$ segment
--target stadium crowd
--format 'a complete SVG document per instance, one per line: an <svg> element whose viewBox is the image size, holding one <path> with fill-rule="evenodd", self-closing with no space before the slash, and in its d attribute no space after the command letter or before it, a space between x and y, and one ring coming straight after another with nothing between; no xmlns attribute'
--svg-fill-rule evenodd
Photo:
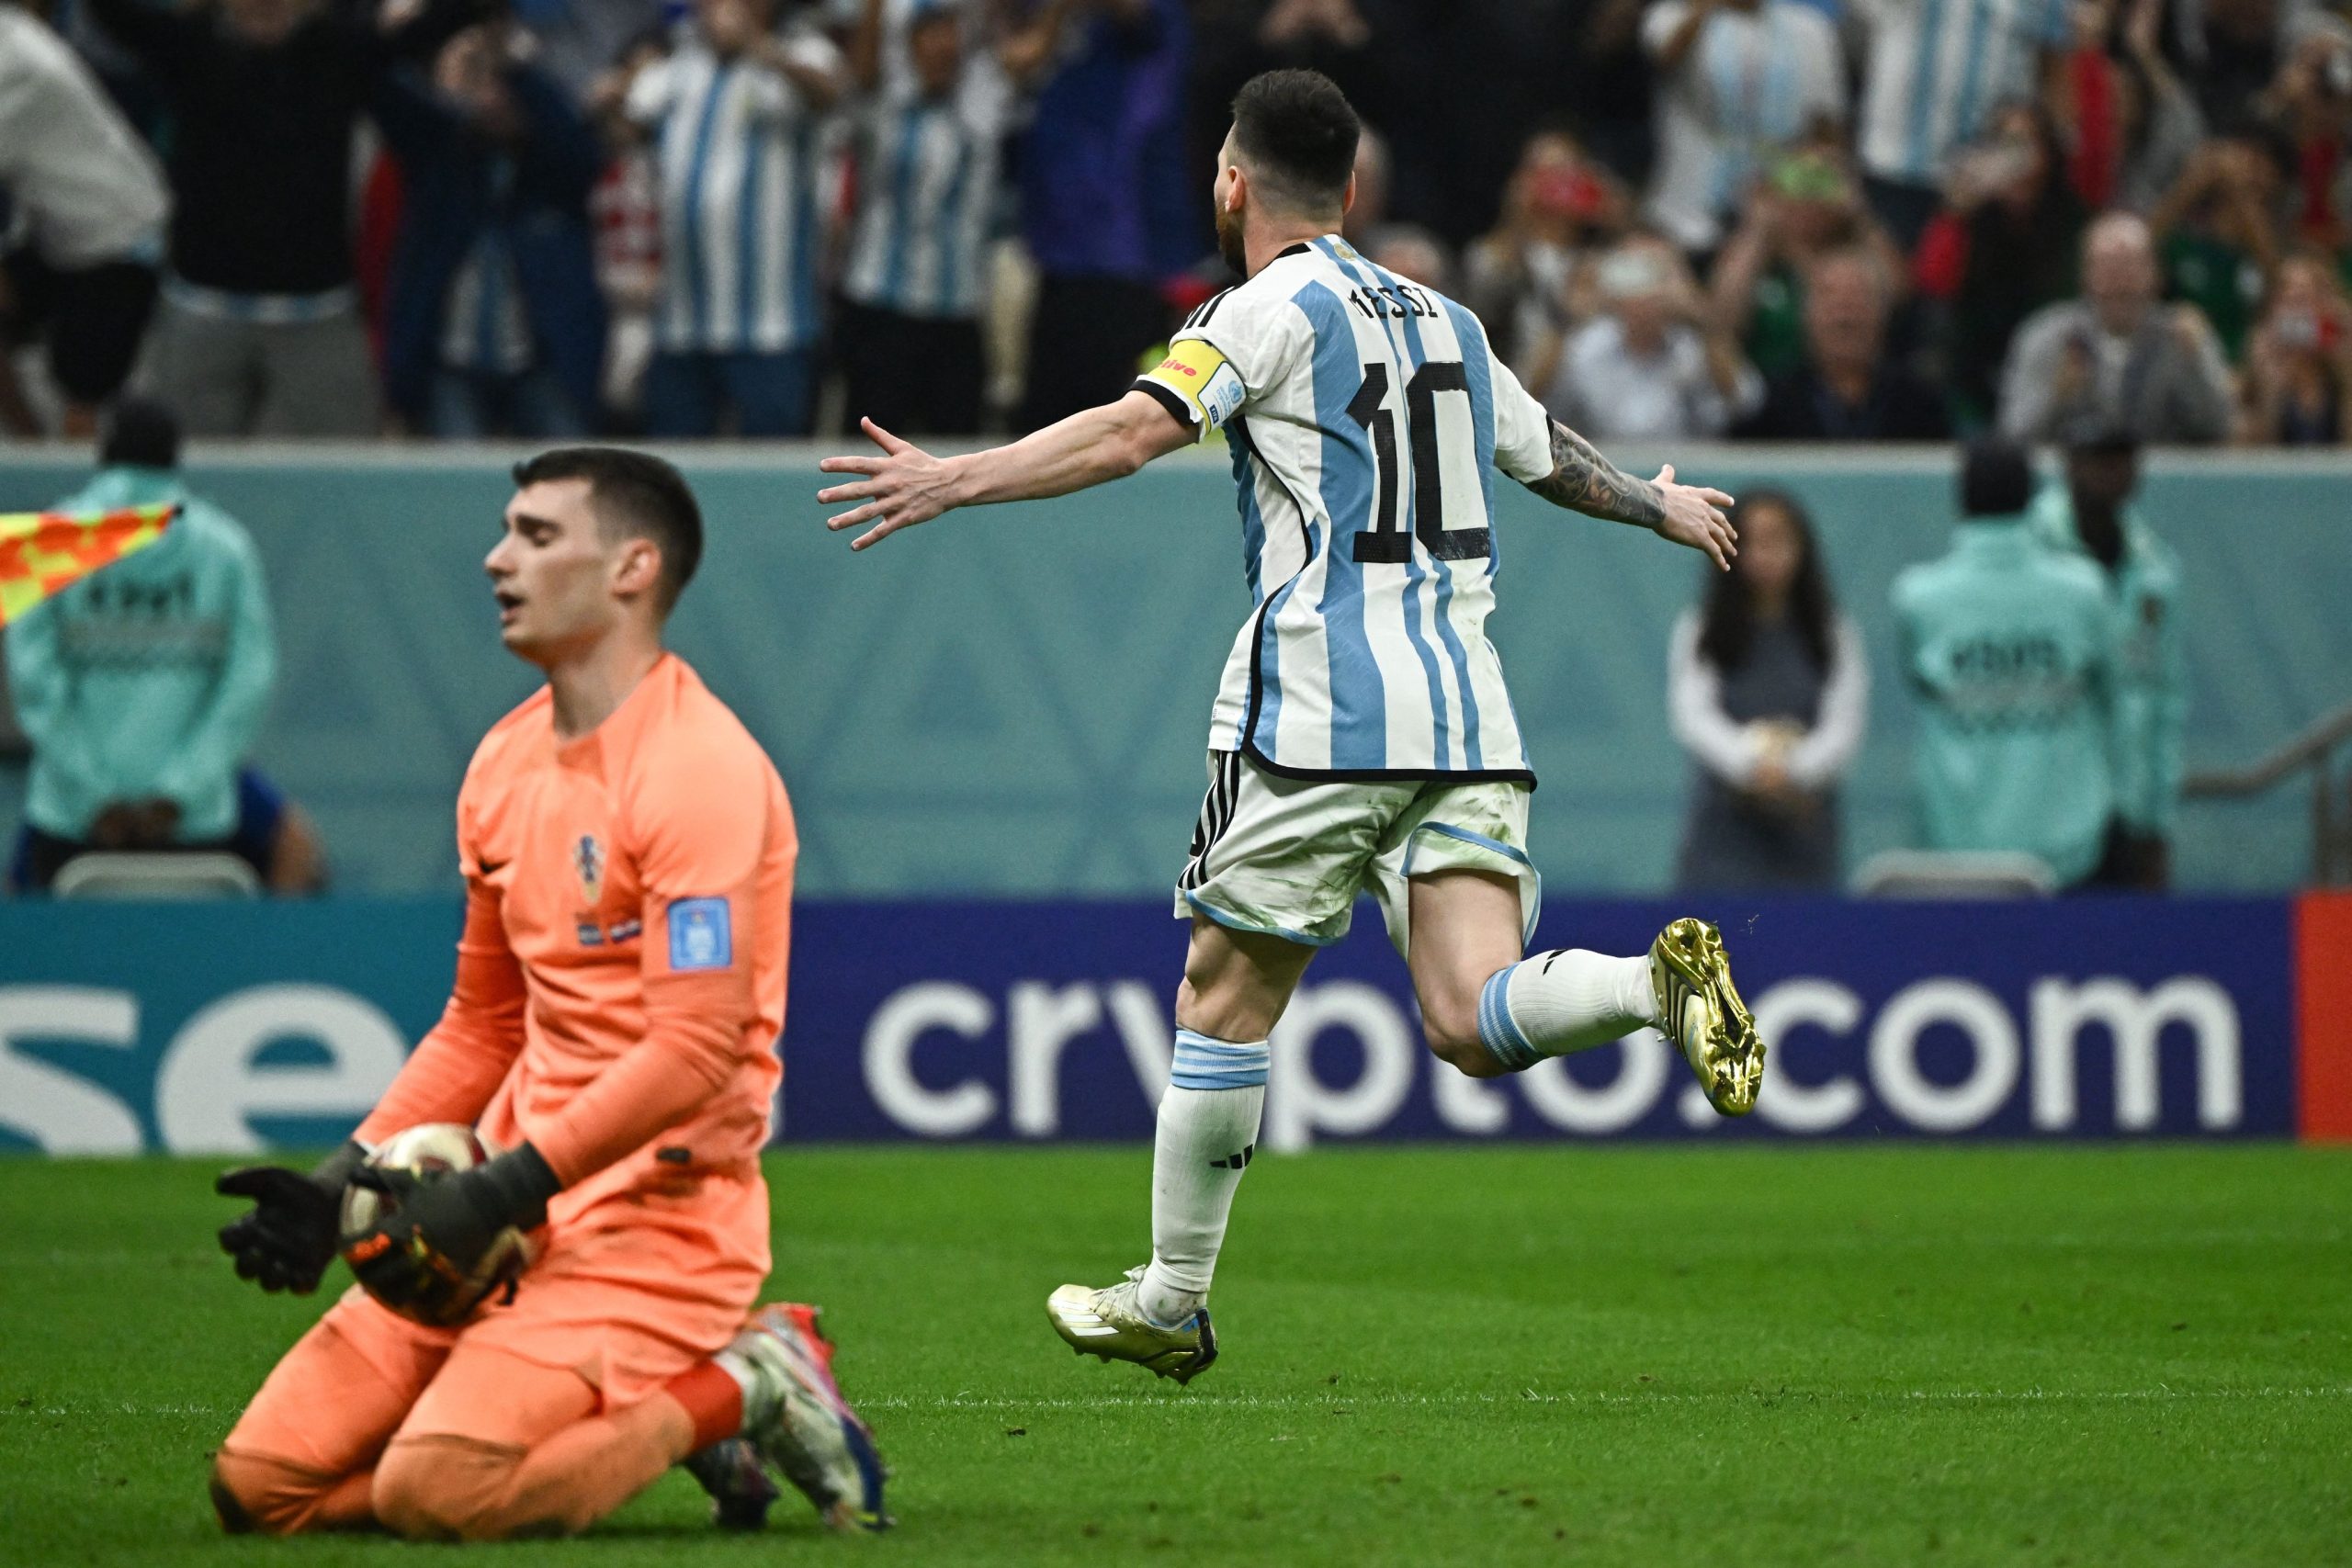
<svg viewBox="0 0 2352 1568"><path fill-rule="evenodd" d="M1350 237L1390 268L1463 297L1527 385L1595 438L1936 439L1993 428L2032 441L2116 426L2148 443L2338 446L2352 428L2352 25L2309 0L53 0L0 4L0 430L84 435L126 384L156 394L198 435L800 434L863 412L915 434L1029 428L1114 393L1177 318L1222 282L1204 200L1232 91L1269 65L1313 65L1338 79L1370 122Z"/></svg>

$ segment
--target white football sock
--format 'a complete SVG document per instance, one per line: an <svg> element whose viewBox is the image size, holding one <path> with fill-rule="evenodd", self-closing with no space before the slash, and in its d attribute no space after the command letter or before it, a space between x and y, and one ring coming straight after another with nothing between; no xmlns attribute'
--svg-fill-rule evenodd
<svg viewBox="0 0 2352 1568"><path fill-rule="evenodd" d="M1536 954L1497 972L1486 984L1479 1007L1479 1036L1498 1062L1510 1071L1521 1071L1540 1060L1606 1043L1657 1021L1646 957L1613 957L1573 948Z"/></svg>
<svg viewBox="0 0 2352 1568"><path fill-rule="evenodd" d="M1152 1222L1154 1255L1140 1284L1137 1303L1148 1318L1164 1327L1186 1322L1206 1299L1236 1189L1254 1152L1264 1100L1270 1053L1267 1043L1227 1043L1180 1028L1170 1081L1158 1110L1153 1179Z"/></svg>

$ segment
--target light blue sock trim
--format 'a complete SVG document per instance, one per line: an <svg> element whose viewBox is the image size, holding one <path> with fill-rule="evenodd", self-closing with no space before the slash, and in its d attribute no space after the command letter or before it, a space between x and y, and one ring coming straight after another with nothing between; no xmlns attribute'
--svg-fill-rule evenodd
<svg viewBox="0 0 2352 1568"><path fill-rule="evenodd" d="M1521 1071L1535 1064L1542 1056L1510 1016L1508 1004L1509 980L1518 965L1514 964L1498 971L1483 986L1478 1010L1479 1037L1500 1065L1510 1071Z"/></svg>
<svg viewBox="0 0 2352 1568"><path fill-rule="evenodd" d="M1175 1087L1194 1089L1228 1089L1264 1086L1269 1078L1271 1049L1267 1042L1238 1043L1217 1040L1189 1029L1177 1029L1170 1083Z"/></svg>

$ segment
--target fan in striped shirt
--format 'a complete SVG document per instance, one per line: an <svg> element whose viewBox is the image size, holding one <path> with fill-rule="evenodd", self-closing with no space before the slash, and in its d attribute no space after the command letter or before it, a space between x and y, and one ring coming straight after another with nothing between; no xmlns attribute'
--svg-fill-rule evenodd
<svg viewBox="0 0 2352 1568"><path fill-rule="evenodd" d="M842 280L840 340L849 408L889 428L938 434L968 434L979 429L983 377L980 330L982 251L998 185L999 150L1008 103L1008 86L985 51L971 47L975 20L956 0L914 0L904 39L906 75L885 79L877 34L883 26L883 0L868 0L850 55L876 76L855 116L856 197Z"/></svg>
<svg viewBox="0 0 2352 1568"><path fill-rule="evenodd" d="M658 139L664 263L653 357L643 393L649 434L666 437L710 437L729 426L744 437L807 434L813 418L816 344L822 325L817 297L821 118L845 86L839 50L805 22L775 29L776 0L695 0L693 26L672 56L643 67L627 91L626 117Z"/></svg>

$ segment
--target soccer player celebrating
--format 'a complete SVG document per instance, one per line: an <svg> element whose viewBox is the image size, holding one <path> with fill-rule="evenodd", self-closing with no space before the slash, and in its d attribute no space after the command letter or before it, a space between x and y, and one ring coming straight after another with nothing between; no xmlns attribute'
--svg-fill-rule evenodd
<svg viewBox="0 0 2352 1568"><path fill-rule="evenodd" d="M1255 1145L1269 1066L1268 1038L1315 950L1343 936L1359 890L1373 892L1412 976L1431 1050L1467 1076L1495 1077L1655 1025L1676 1039L1718 1112L1752 1109L1765 1055L1713 925L1686 918L1667 927L1645 961L1571 949L1521 959L1539 900L1524 838L1532 781L1486 620L1494 600L1492 467L1568 510L1646 527L1726 567L1736 544L1723 492L1624 475L1523 390L1467 309L1367 262L1340 238L1360 124L1340 89L1317 73L1283 70L1257 76L1238 93L1215 184L1215 219L1224 257L1247 280L1207 301L1175 335L1169 356L1123 397L997 449L939 459L865 422L883 456L826 458L824 470L864 477L820 491L861 549L959 506L1063 494L1118 478L1220 427L1232 446L1254 610L1234 643L1212 716L1208 794L1177 889L1176 914L1192 921L1170 1082L1158 1111L1150 1262L1105 1290L1065 1285L1047 1303L1053 1325L1071 1346L1187 1382L1217 1354L1205 1302L1235 1190Z"/></svg>
<svg viewBox="0 0 2352 1568"><path fill-rule="evenodd" d="M777 1081L797 834L783 784L753 739L662 640L664 623L702 550L700 513L681 476L656 457L609 448L565 448L526 461L487 562L506 647L546 672L545 686L490 730L458 796L458 842L469 900L447 1010L347 1145L311 1174L263 1167L228 1174L219 1188L255 1205L220 1233L240 1273L269 1290L312 1291L336 1248L345 1189L355 1180L390 1190L378 1231L345 1245L369 1292L350 1291L282 1359L220 1449L210 1484L224 1526L278 1533L380 1526L407 1537L486 1539L583 1529L691 1454L709 1486L740 1433L839 1527L881 1524L881 1470L865 1430L838 1391L812 1308L775 1305L748 1316L770 1265L768 1196L758 1162ZM505 1152L468 1170L421 1179L363 1166L367 1145L423 1122L470 1122ZM512 1226L535 1231L537 1257L513 1291L447 1329L411 1320L451 1315L450 1281L472 1276ZM763 1485L755 1470L721 1486L723 1505Z"/></svg>

